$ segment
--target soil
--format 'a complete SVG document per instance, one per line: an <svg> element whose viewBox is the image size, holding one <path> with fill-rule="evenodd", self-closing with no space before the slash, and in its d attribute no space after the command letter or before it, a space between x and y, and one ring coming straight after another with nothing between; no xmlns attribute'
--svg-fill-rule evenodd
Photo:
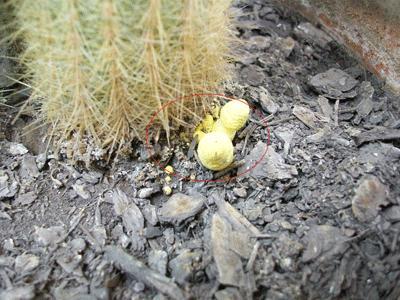
<svg viewBox="0 0 400 300"><path fill-rule="evenodd" d="M47 151L42 141L44 129L22 135L22 128L33 120L36 107L31 107L12 124L19 109L0 105L2 137L0 151L0 299L322 299L399 299L400 295L400 142L400 100L384 89L384 83L365 70L349 53L322 31L298 16L267 1L249 0L234 3L241 12L236 25L242 42L235 67L237 78L226 86L226 94L247 100L256 107L247 125L234 139L237 167L224 174L211 173L200 166L188 142L173 137L171 146L161 142L154 146L150 158L144 145L138 144L130 157L119 159L109 170L100 163L94 163L89 167L71 164L64 156ZM170 176L152 160L157 159L174 167L175 173ZM259 160L259 164L244 175L233 178L237 174L244 173ZM166 185L172 189L172 195L167 195ZM267 146L267 155L260 159Z"/></svg>

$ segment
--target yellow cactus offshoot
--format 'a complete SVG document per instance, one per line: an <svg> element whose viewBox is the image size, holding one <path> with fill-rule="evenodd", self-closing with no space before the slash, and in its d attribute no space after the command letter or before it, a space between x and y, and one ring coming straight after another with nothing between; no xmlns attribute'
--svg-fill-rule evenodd
<svg viewBox="0 0 400 300"><path fill-rule="evenodd" d="M217 120L215 121L213 117L209 113L196 128L194 135L197 139L199 143L198 148L199 159L206 168L216 171L221 170L229 166L233 160L233 146L232 141L234 138L237 131L244 126L249 116L250 108L244 100L232 100L223 106L219 112L213 111L213 115Z"/></svg>
<svg viewBox="0 0 400 300"><path fill-rule="evenodd" d="M249 105L243 100L232 100L227 103L222 107L220 115L220 119L223 124L225 128L236 131L243 127L248 119L250 110Z"/></svg>
<svg viewBox="0 0 400 300"><path fill-rule="evenodd" d="M172 189L171 187L166 185L166 186L163 187L163 191L166 196L167 194L167 196L172 194Z"/></svg>
<svg viewBox="0 0 400 300"><path fill-rule="evenodd" d="M174 170L172 166L169 165L165 167L164 171L168 174L173 174L174 172Z"/></svg>
<svg viewBox="0 0 400 300"><path fill-rule="evenodd" d="M170 176L166 176L165 179L164 179L167 184L171 183L172 182L172 178Z"/></svg>
<svg viewBox="0 0 400 300"><path fill-rule="evenodd" d="M232 142L228 136L224 133L220 132L212 132L204 135L204 136L200 141L198 147L198 152L199 158L203 165L207 168L211 170L218 171L223 169L229 166L233 161L234 156L233 155L234 150Z"/></svg>

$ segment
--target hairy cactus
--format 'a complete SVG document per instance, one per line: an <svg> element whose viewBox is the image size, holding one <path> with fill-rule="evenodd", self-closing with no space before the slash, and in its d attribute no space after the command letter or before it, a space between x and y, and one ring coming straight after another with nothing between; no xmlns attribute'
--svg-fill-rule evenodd
<svg viewBox="0 0 400 300"><path fill-rule="evenodd" d="M71 0L15 0L17 18L25 44L22 60L28 72L27 76L34 92L32 98L41 101L43 119L52 124L52 136L57 145L66 140L81 143L83 137L93 140L95 144L111 153L124 147L135 137L144 139L145 127L154 111L169 100L179 96L193 93L218 91L223 81L229 78L229 69L228 65L230 45L233 37L227 12L231 0L89 0L85 1ZM207 102L198 100L179 103L164 110L158 115L157 124L165 130L168 139L170 132L177 129L195 115L203 115Z"/></svg>

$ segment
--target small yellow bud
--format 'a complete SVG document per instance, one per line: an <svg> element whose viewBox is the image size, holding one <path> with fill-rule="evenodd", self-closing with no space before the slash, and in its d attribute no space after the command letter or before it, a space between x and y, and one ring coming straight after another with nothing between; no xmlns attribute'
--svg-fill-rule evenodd
<svg viewBox="0 0 400 300"><path fill-rule="evenodd" d="M174 170L172 166L169 165L165 167L164 171L168 174L173 174L174 172Z"/></svg>
<svg viewBox="0 0 400 300"><path fill-rule="evenodd" d="M232 100L227 103L222 107L220 115L220 119L225 128L236 131L243 127L248 119L250 111L249 105L244 101L246 100Z"/></svg>
<svg viewBox="0 0 400 300"><path fill-rule="evenodd" d="M202 127L204 132L207 133L212 131L214 124L214 120L212 115L208 114L206 114L206 115L202 122Z"/></svg>
<svg viewBox="0 0 400 300"><path fill-rule="evenodd" d="M163 192L166 196L167 194L167 196L172 194L172 188L169 186L164 186L163 188Z"/></svg>
<svg viewBox="0 0 400 300"><path fill-rule="evenodd" d="M190 180L192 180L192 181L196 179L196 176L193 172L190 176Z"/></svg>
<svg viewBox="0 0 400 300"><path fill-rule="evenodd" d="M173 180L172 179L170 176L166 176L165 178L165 182L168 183L169 183Z"/></svg>
<svg viewBox="0 0 400 300"><path fill-rule="evenodd" d="M213 130L214 126L214 120L212 115L208 114L206 114L206 115L202 121L196 126L195 131L193 136L197 139L197 143L198 142L203 138L205 134L210 132Z"/></svg>
<svg viewBox="0 0 400 300"><path fill-rule="evenodd" d="M198 152L199 158L202 164L208 169L216 171L221 170L227 167L232 163L233 159L233 154L234 150L232 142L226 134L221 132L212 132L206 134L200 141L198 147Z"/></svg>

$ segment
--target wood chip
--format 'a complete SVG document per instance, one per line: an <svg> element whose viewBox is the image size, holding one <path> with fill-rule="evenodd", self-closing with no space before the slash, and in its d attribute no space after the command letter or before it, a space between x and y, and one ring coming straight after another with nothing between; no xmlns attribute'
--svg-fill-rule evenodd
<svg viewBox="0 0 400 300"><path fill-rule="evenodd" d="M377 141L390 140L399 140L400 138L400 129L389 128L383 127L378 127L371 130L358 134L355 138L355 142L357 146L361 146L363 144L367 142Z"/></svg>
<svg viewBox="0 0 400 300"><path fill-rule="evenodd" d="M329 100L323 96L319 96L317 102L318 100L319 107L321 108L321 112L325 115L324 116L330 120L332 120L333 116L333 110L330 104L329 105Z"/></svg>
<svg viewBox="0 0 400 300"><path fill-rule="evenodd" d="M148 286L156 289L160 292L168 296L173 299L180 300L188 298L180 288L169 278L149 268L143 263L127 253L119 247L113 246L105 246L105 257L109 260L115 263L116 267L133 276L138 280L142 282Z"/></svg>
<svg viewBox="0 0 400 300"><path fill-rule="evenodd" d="M315 115L314 112L309 109L308 108L296 105L295 105L292 112L296 117L308 127L312 129L314 129L318 127L317 124L318 120Z"/></svg>
<svg viewBox="0 0 400 300"><path fill-rule="evenodd" d="M140 210L134 202L129 200L126 194L120 190L118 189L113 191L113 197L112 197L114 204L114 209L117 215L122 217L123 222L124 226L128 232L141 232L144 227L144 218Z"/></svg>
<svg viewBox="0 0 400 300"><path fill-rule="evenodd" d="M246 231L253 235L257 236L261 234L259 230L253 225L241 214L230 204L222 199L222 198L214 194L214 201L217 205L219 214L224 217L228 219L232 224L236 230L242 231Z"/></svg>
<svg viewBox="0 0 400 300"><path fill-rule="evenodd" d="M245 279L244 272L240 256L231 250L230 242L228 237L229 237L232 231L231 225L222 217L217 213L212 217L211 238L212 253L218 270L218 281L223 284L239 287L243 285Z"/></svg>

